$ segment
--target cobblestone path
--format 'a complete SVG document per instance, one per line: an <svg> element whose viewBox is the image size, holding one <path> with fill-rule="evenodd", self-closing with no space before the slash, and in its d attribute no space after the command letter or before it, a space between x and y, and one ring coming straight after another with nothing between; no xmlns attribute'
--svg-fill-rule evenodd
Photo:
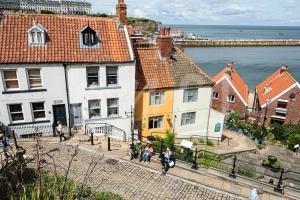
<svg viewBox="0 0 300 200"><path fill-rule="evenodd" d="M101 191L117 193L128 199L145 200L154 200L158 199L171 200L226 200L244 199L228 193L204 186L203 185L169 175L163 175L159 172L127 161L104 157L99 153L92 152L84 150L80 150L71 165L70 175L72 179L79 181L83 181L91 162L96 164L88 183L95 191ZM42 156L47 162L46 167L49 170L53 170L53 161L48 155L53 156L58 170L62 174L68 166L69 161L74 153L75 148L61 144L56 144L42 143L41 153L47 153ZM29 143L20 144L27 150L27 155L35 154L34 145L35 144Z"/></svg>

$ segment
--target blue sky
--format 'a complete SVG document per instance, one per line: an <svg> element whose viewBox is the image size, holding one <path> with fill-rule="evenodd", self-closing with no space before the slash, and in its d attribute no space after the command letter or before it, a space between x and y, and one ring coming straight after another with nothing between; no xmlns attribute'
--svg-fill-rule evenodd
<svg viewBox="0 0 300 200"><path fill-rule="evenodd" d="M128 14L129 16L150 18L161 22L165 24L186 24L221 25L259 25L300 26L300 0L125 0L125 2L128 6ZM94 12L98 12L111 14L115 14L115 6L118 0L86 0L92 3L93 9Z"/></svg>

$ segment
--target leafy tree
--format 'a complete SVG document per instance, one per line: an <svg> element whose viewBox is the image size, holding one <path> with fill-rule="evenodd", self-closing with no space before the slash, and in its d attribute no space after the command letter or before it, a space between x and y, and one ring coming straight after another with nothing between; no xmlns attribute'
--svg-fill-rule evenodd
<svg viewBox="0 0 300 200"><path fill-rule="evenodd" d="M238 128L238 124L240 119L240 115L236 112L235 111L231 111L225 118L225 124L228 128L229 129L233 130L234 129Z"/></svg>

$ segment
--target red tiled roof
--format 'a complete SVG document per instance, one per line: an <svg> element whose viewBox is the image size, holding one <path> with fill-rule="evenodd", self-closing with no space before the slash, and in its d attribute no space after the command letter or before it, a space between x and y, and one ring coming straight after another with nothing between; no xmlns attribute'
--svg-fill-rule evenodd
<svg viewBox="0 0 300 200"><path fill-rule="evenodd" d="M227 76L229 80L230 80L232 84L238 92L242 98L243 101L247 104L248 104L248 95L249 93L248 86L243 80L238 73L234 68L233 66L232 69L231 78L226 72L226 67L216 75L213 79L213 80L215 83L219 81L225 76Z"/></svg>
<svg viewBox="0 0 300 200"><path fill-rule="evenodd" d="M259 102L261 107L262 106L269 100L271 101L272 99L286 90L297 83L297 82L288 71L281 73L281 68L278 69L278 70L261 83L260 84L256 86L256 91L258 96ZM270 88L268 92L264 92L266 88Z"/></svg>
<svg viewBox="0 0 300 200"><path fill-rule="evenodd" d="M184 87L188 87L209 85L213 85L212 80L180 50L176 47L173 55L173 59L169 58L161 59L159 52L158 47L153 47L149 48L139 48L135 49L135 53L137 60L137 71L136 75L137 85L137 90L148 89L176 88Z"/></svg>
<svg viewBox="0 0 300 200"><path fill-rule="evenodd" d="M159 52L157 47L152 47L150 48L139 48L135 49L135 53L137 61L136 79L137 83L137 88L138 90L147 89L153 89L170 88L174 87L174 81L168 66L168 62L165 60L161 60L160 57Z"/></svg>
<svg viewBox="0 0 300 200"><path fill-rule="evenodd" d="M28 14L6 14L0 23L0 63L43 63L60 62L64 63L107 62L127 62L132 61L124 30L117 28L116 20L111 18L105 18L81 16L60 15ZM42 25L47 29L47 41L45 46L29 46L28 39L28 31L33 25L35 21ZM99 48L81 48L79 36L82 29L88 25L98 33L101 41Z"/></svg>

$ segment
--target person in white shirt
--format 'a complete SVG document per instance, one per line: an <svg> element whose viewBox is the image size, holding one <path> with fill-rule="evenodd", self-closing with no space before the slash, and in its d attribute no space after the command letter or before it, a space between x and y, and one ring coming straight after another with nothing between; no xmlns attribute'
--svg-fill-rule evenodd
<svg viewBox="0 0 300 200"><path fill-rule="evenodd" d="M259 190L255 188L251 190L249 199L252 200L260 200L260 196L263 194L263 190L261 189L259 189Z"/></svg>
<svg viewBox="0 0 300 200"><path fill-rule="evenodd" d="M66 138L64 135L62 123L59 121L56 123L58 124L56 128L57 132L58 133L60 138L60 142L62 142L62 139L63 137L65 142Z"/></svg>

